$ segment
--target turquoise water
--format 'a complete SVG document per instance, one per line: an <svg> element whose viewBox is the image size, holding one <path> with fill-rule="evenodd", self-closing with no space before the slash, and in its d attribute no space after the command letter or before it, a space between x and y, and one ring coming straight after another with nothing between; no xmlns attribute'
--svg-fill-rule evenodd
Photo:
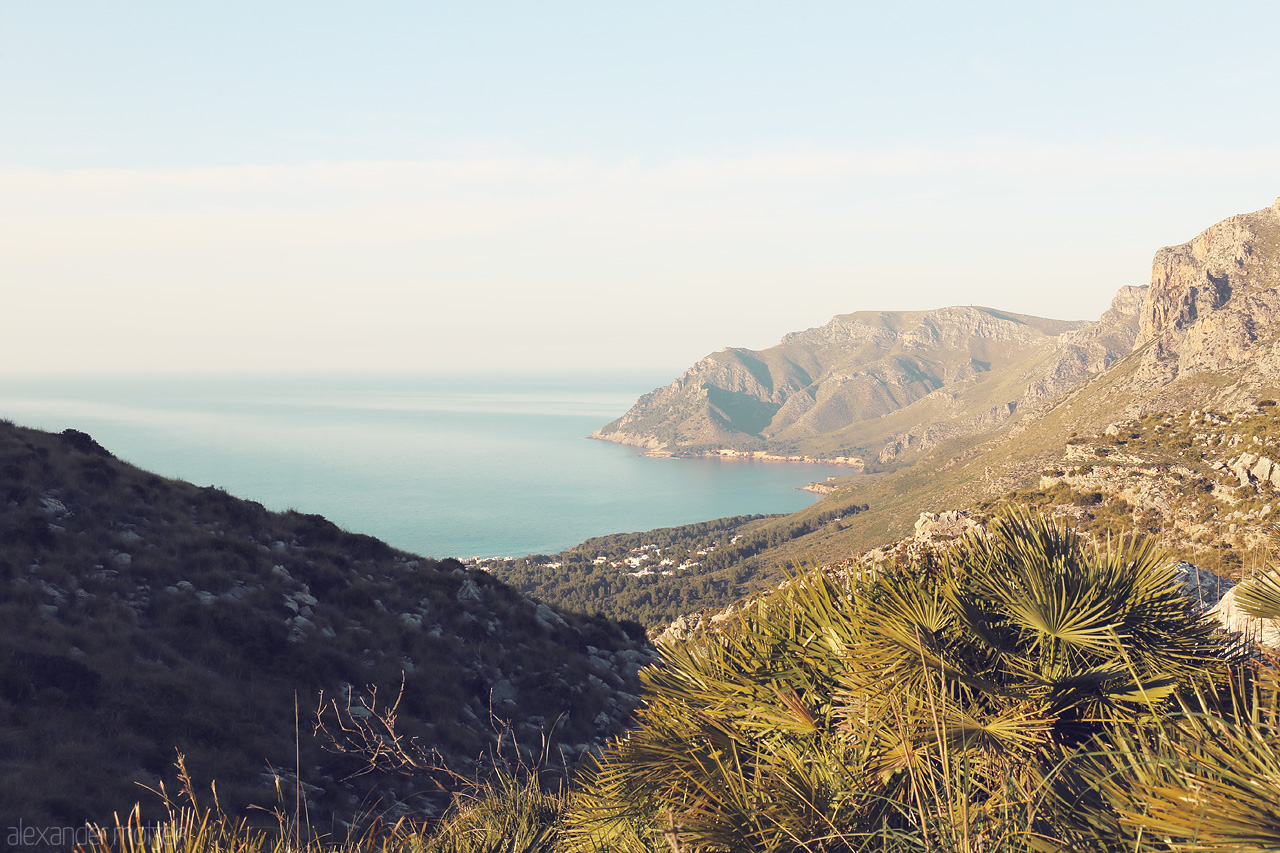
<svg viewBox="0 0 1280 853"><path fill-rule="evenodd" d="M584 438L627 410L639 395L670 380L662 375L563 375L514 378L489 376L271 377L134 377L0 380L0 415L22 425L55 431L71 427L89 433L118 457L149 470L258 501L271 509L320 513L348 530L376 536L395 546L425 556L486 556L554 553L595 535L688 523L737 514L789 512L811 503L816 497L797 488L846 470L822 466L692 459L649 459L630 448Z"/></svg>

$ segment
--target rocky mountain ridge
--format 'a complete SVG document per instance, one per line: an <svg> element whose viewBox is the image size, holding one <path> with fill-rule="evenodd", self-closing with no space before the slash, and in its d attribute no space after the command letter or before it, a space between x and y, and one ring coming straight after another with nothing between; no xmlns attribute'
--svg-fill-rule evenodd
<svg viewBox="0 0 1280 853"><path fill-rule="evenodd" d="M1161 248L1154 256L1150 289L1141 311L1140 327L1131 353L1109 370L1078 385L1038 416L1051 414L1072 429L1093 430L1120 417L1135 418L1154 411L1237 411L1280 392L1280 198L1272 206L1218 222L1184 244ZM1028 428L1025 421L1014 430Z"/></svg>
<svg viewBox="0 0 1280 853"><path fill-rule="evenodd" d="M1056 321L968 305L920 312L862 312L837 316L824 326L786 335L776 347L760 351L732 348L708 356L669 385L644 395L629 412L591 436L666 453L698 453L726 449L802 455L822 459L854 457L884 464L900 463L948 438L992 431L1022 411L1048 401L1129 351L1135 337L1144 288L1122 288L1105 316L1095 323Z"/></svg>
<svg viewBox="0 0 1280 853"><path fill-rule="evenodd" d="M1150 300L1144 310L1136 350L1151 345L1143 355L1139 377L1170 384L1205 373L1233 376L1238 386L1212 402L1247 404L1249 391L1273 386L1280 377L1280 211L1280 198L1271 207L1223 220L1182 245L1161 249L1154 258Z"/></svg>

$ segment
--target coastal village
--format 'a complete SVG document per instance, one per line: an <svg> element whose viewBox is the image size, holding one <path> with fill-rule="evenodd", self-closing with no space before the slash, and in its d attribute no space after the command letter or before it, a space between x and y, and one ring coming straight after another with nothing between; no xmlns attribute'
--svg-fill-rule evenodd
<svg viewBox="0 0 1280 853"><path fill-rule="evenodd" d="M716 458L728 460L767 462L819 464L847 467L861 471L865 469L865 460L861 457L849 456L815 457L797 454L785 455L759 450L738 450L730 448L719 448L710 450L664 449L649 449L642 455L652 458Z"/></svg>
<svg viewBox="0 0 1280 853"><path fill-rule="evenodd" d="M509 556L493 557L472 557L463 561L468 567L493 572L519 565L550 570L564 569L567 563L588 565L597 570L612 569L632 577L671 576L699 567L702 559L715 552L720 543L714 539L692 546L677 544L664 546L653 542L647 542L628 548L621 545L610 548L601 545L585 554L581 546L573 551L553 556L535 555L519 558ZM734 545L741 539L741 535L734 535L727 540L727 544Z"/></svg>

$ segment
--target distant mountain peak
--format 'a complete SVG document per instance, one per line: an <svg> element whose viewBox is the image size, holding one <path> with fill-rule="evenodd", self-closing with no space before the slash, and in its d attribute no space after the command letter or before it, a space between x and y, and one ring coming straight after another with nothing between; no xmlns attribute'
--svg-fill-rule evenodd
<svg viewBox="0 0 1280 853"><path fill-rule="evenodd" d="M890 464L906 453L927 449L941 437L998 426L1026 405L1052 397L1128 351L1136 331L1141 288L1125 288L1100 322L1054 320L971 305L912 311L861 311L836 316L824 325L787 334L778 345L761 351L733 347L708 355L667 386L646 394L624 415L591 437L671 453L713 453L726 449L800 455L816 459L867 457Z"/></svg>

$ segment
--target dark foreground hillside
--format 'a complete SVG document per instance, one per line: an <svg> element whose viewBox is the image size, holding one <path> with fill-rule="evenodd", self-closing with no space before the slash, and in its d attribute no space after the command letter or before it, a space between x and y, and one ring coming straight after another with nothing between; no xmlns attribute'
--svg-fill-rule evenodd
<svg viewBox="0 0 1280 853"><path fill-rule="evenodd" d="M384 702L404 683L398 728L457 772L471 774L504 723L523 747L541 750L545 734L553 763L571 760L618 729L634 708L638 668L650 655L640 627L556 611L452 560L426 561L369 537L345 532L317 515L272 512L219 490L163 478L123 463L82 432L52 434L0 423L0 826L79 825L85 820L106 821L139 801L157 815L160 800L139 786L175 788L173 761L180 751L197 783L215 782L223 808L276 807L278 777L293 808L297 768L311 819L320 823L431 808L436 785L423 775L363 774L361 759L336 753L313 731L320 694L359 706L374 686Z"/></svg>

